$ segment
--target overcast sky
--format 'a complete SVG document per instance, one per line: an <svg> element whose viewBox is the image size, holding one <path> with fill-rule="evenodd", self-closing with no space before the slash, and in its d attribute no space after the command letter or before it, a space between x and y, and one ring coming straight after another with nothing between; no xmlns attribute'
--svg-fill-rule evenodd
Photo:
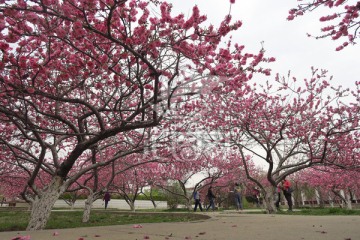
<svg viewBox="0 0 360 240"><path fill-rule="evenodd" d="M334 76L333 83L354 89L354 85L355 81L360 81L359 53L360 45L350 46L339 52L334 50L338 45L342 44L345 39L338 41L333 41L329 38L317 40L307 37L307 32L316 35L325 24L318 21L320 17L329 11L328 9L320 9L320 11L303 16L292 21L287 21L288 11L297 5L297 0L237 0L231 7L231 14L234 20L241 20L244 24L236 33L232 33L233 39L233 43L237 42L244 45L248 53L257 53L261 46L263 40L267 56L271 56L276 58L276 62L268 66L272 69L273 77L276 72L286 76L290 69L293 76L300 78L309 78L311 72L310 67L313 66L317 68L327 69L330 75ZM229 0L169 0L173 5L173 13L183 12L187 17L192 13L192 7L196 4L199 8L201 13L207 15L208 19L208 23L213 23L216 27L222 21L225 14L229 13L230 5Z"/></svg>

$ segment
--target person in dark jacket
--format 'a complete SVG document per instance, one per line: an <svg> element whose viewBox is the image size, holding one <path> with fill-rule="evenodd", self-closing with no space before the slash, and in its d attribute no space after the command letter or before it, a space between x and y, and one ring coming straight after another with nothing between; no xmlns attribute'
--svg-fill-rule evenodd
<svg viewBox="0 0 360 240"><path fill-rule="evenodd" d="M198 205L201 211L203 211L201 203L200 193L197 189L197 191L195 191L193 196L195 201L194 213L195 212L196 212Z"/></svg>
<svg viewBox="0 0 360 240"><path fill-rule="evenodd" d="M104 202L105 200L105 209L107 209L108 203L110 201L111 197L110 193L107 191L104 196L103 199Z"/></svg>
<svg viewBox="0 0 360 240"><path fill-rule="evenodd" d="M207 212L210 207L211 207L214 212L215 208L215 204L214 201L216 197L213 193L212 190L212 186L210 186L208 190L207 196L209 201L209 205L206 210Z"/></svg>
<svg viewBox="0 0 360 240"><path fill-rule="evenodd" d="M279 184L276 189L276 200L275 205L278 211L280 210L281 194L281 187Z"/></svg>

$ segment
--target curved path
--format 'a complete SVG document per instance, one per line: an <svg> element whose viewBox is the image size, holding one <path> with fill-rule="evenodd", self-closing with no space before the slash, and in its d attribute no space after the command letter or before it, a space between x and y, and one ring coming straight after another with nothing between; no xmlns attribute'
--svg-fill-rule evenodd
<svg viewBox="0 0 360 240"><path fill-rule="evenodd" d="M30 236L30 240L51 240L55 239L64 240L135 240L150 239L154 240L165 239L175 240L182 239L215 240L283 240L356 240L360 239L360 216L307 216L285 215L257 214L251 214L232 212L212 212L208 213L203 213L212 216L208 220L193 222L171 223L160 223L132 225L126 225L99 227L69 229L53 230L45 230L33 232L0 232L0 240L10 240L20 236Z"/></svg>

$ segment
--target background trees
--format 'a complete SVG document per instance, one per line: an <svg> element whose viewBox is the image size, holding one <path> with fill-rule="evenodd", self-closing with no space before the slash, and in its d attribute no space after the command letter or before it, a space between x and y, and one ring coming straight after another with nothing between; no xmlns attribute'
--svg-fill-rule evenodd
<svg viewBox="0 0 360 240"><path fill-rule="evenodd" d="M301 185L306 185L311 187L316 190L317 196L318 201L320 202L320 206L324 206L327 201L330 205L334 206L335 200L339 200L340 204L339 205L348 209L352 209L352 203L355 199L353 197L358 196L359 192L358 171L353 169L349 170L340 169L335 167L327 167L321 166L307 169L303 171L298 175L297 180Z"/></svg>
<svg viewBox="0 0 360 240"><path fill-rule="evenodd" d="M346 90L333 87L327 81L326 71L313 69L311 77L298 85L298 80L294 78L277 78L274 84L268 82L263 85L247 86L252 90L227 92L220 90L212 95L206 101L210 110L207 118L212 117L212 125L213 131L219 132L220 140L224 142L224 146L237 148L241 156L248 177L263 189L268 211L274 212L273 199L275 188L283 178L308 167L321 165L346 167L348 162L354 167L358 166L356 137L359 128L358 124L359 118L359 106L355 103L349 105L343 101L345 96L351 94ZM266 171L268 186L254 175L255 171L250 171L252 167L250 159L261 164ZM221 89L226 88L229 83L225 81Z"/></svg>

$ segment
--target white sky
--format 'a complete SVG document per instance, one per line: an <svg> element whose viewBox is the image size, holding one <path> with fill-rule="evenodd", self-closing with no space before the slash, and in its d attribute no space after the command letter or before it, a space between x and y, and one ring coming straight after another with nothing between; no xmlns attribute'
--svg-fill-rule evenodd
<svg viewBox="0 0 360 240"><path fill-rule="evenodd" d="M264 45L266 52L266 56L276 58L276 62L262 66L272 68L272 77L276 72L286 76L290 69L291 74L299 79L309 78L311 73L310 67L313 66L316 68L327 69L330 75L334 76L333 84L342 86L353 89L355 81L360 81L359 52L359 44L354 46L349 46L339 52L334 50L338 45L342 44L345 39L334 41L329 38L316 40L317 39L307 37L307 33L315 35L320 32L320 28L326 26L318 21L320 16L329 14L329 8L324 8L291 21L286 20L289 9L293 8L299 3L295 0L237 0L231 7L231 14L234 20L240 20L244 23L240 29L232 33L233 39L233 43L237 42L244 45L246 52L253 53L257 53L261 47L261 42L264 41ZM225 15L229 13L230 5L230 0L168 0L173 6L173 13L183 12L187 16L191 15L193 5L198 5L201 14L207 15L208 19L207 24L213 23L215 27L222 21Z"/></svg>

